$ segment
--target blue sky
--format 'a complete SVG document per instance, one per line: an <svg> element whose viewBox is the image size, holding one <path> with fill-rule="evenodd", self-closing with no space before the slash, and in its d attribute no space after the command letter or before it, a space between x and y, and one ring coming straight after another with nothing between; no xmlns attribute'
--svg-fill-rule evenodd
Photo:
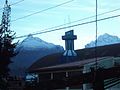
<svg viewBox="0 0 120 90"><path fill-rule="evenodd" d="M33 15L29 17L12 22L11 23L11 30L15 31L16 32L16 36L19 36L37 32L41 32L41 30L52 27L67 23L77 20L78 20L91 16L95 15L95 1L97 0L73 0L71 2L55 8L53 9L48 10L44 12ZM93 24L89 24L76 27L53 32L44 34L37 35L34 37L39 37L44 40L51 43L64 46L64 41L62 41L61 36L65 34L65 32L69 30L74 29L74 33L77 35L78 39L76 40L75 41L75 49L85 48L84 47L84 45L95 39L95 23L91 23ZM40 11L50 7L52 7L65 2L69 1L71 0L24 0L24 1L18 4L12 6L11 19L12 20L28 15L37 11ZM116 35L120 37L119 28L120 21L120 17L116 17L118 18L111 19L104 21L98 22L98 35L105 34L103 33L108 33L114 35ZM120 8L120 0L98 0L98 14L113 10L115 9ZM98 19L107 17L120 14L120 10L114 12L99 16ZM68 24L71 25L81 23L88 21L95 20L95 17L88 19L74 23ZM11 4L20 1L18 0L9 0L10 5ZM0 0L0 7L3 7L4 3L5 0ZM0 10L0 17L2 13L2 10ZM0 18L1 20L1 16Z"/></svg>

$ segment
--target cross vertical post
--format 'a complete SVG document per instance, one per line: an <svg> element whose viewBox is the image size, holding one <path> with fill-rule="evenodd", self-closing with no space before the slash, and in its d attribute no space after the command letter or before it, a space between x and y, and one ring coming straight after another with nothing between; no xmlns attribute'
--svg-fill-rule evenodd
<svg viewBox="0 0 120 90"><path fill-rule="evenodd" d="M77 55L74 50L74 40L78 38L77 37L76 34L75 36L73 30L69 30L71 31L65 32L65 36L62 36L62 40L65 40L65 47L66 49L63 55L64 56L77 56Z"/></svg>

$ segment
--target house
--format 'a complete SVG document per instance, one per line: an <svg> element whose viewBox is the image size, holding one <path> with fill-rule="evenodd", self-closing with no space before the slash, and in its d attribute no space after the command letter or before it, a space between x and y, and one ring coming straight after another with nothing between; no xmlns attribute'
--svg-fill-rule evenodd
<svg viewBox="0 0 120 90"><path fill-rule="evenodd" d="M61 53L58 53L46 56L40 59L29 67L28 72L31 74L37 74L38 76L38 82L42 82L41 83L45 82L48 87L57 88L55 89L67 87L65 88L68 90L74 88L80 88L84 90L88 90L92 88L92 78L94 78L94 76L91 76L92 70L92 68L103 68L101 72L98 74L101 74L101 76L99 75L98 75L100 78L97 80L104 79L98 84L97 83L98 87L102 87L103 84L103 88L110 88L110 85L105 83L107 83L110 82L112 77L112 79L116 77L119 79L120 78L116 76L119 76L120 72L118 70L117 72L116 66L118 66L119 68L120 62L120 43L116 44L107 45L103 46L100 46L96 48L92 47L93 48L87 48L83 49L75 50L74 49L73 43L70 43L77 37L72 34L74 33L70 34L73 35L74 38L71 38L69 34L67 38L69 42L66 41L66 44L67 43L65 52ZM114 88L119 88L120 86L120 85L116 85L118 86L114 86ZM117 82L112 82L111 85L112 87L112 85ZM115 74L113 73L114 71L118 73L119 74ZM102 75L106 78L102 79ZM108 77L108 74L111 74L110 77ZM112 67L115 67L115 70L113 70L114 68ZM103 90L102 88L98 90ZM71 46L68 44L72 44ZM110 72L111 69L111 73ZM115 79L113 80L115 81ZM96 90L95 88L94 90ZM111 88L110 90L112 90ZM106 73L103 73L104 72Z"/></svg>

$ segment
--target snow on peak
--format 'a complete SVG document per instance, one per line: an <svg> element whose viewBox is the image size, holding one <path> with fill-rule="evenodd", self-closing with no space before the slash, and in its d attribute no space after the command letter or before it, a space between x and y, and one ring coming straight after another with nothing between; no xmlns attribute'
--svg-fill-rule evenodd
<svg viewBox="0 0 120 90"><path fill-rule="evenodd" d="M9 67L10 67L11 71L10 70L10 75L20 76L24 76L27 69L29 67L36 61L41 58L47 55L49 55L55 53L59 53L64 51L63 47L59 45L55 45L51 43L46 42L37 37L33 37L32 35L28 35L28 37L23 40L23 41L18 44L15 50L16 52L20 52L14 57L10 59L14 62L12 63L11 63Z"/></svg>
<svg viewBox="0 0 120 90"><path fill-rule="evenodd" d="M33 37L33 35L31 34L29 34L28 37Z"/></svg>
<svg viewBox="0 0 120 90"><path fill-rule="evenodd" d="M116 36L107 34L107 33L104 34L99 36L97 40L97 46L102 46L111 44L120 43L120 38ZM85 45L85 49L86 48L94 47L95 45L95 41L91 41L91 42Z"/></svg>
<svg viewBox="0 0 120 90"><path fill-rule="evenodd" d="M17 49L22 48L27 49L25 50L33 49L37 48L35 49L40 48L51 48L55 47L55 45L51 43L46 42L37 37L33 37L30 33L27 38L26 38L21 42L18 44Z"/></svg>

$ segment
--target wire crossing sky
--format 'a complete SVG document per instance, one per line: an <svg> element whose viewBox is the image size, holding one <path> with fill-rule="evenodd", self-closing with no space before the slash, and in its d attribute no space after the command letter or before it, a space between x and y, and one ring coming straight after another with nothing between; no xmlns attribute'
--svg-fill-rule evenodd
<svg viewBox="0 0 120 90"><path fill-rule="evenodd" d="M36 14L44 12L48 10L56 8L63 5L71 2L75 0L71 0L57 5L55 6L50 7L43 10L38 11L25 16L12 20L12 22L14 21L18 21L17 20L26 18Z"/></svg>
<svg viewBox="0 0 120 90"><path fill-rule="evenodd" d="M48 32L56 31L57 29L54 30L49 30L49 29L59 28L60 26L63 26L64 29L66 29L66 28L64 28L64 26L70 24L70 23L75 23L75 22L82 21L91 18L95 17L96 15L93 16L90 16L76 21L73 21L69 23L63 24L58 26L52 27L52 28L44 29L44 30L40 30L40 31L43 31L39 33L37 32L37 33L31 33L31 35L37 35L38 34L48 33ZM120 10L120 8L109 11L97 15L97 16L104 15L104 14L108 14L108 13L114 12L114 11ZM119 17L119 15L116 15L116 16L111 16L111 17L103 18L103 19L97 20L97 21L102 21L102 20L111 19L111 18L116 18L116 17ZM28 36L29 34L27 35L20 36L15 38L22 38L22 37L25 37ZM86 22L86 24L89 24L89 22L92 23L96 21L89 21L89 22ZM80 25L84 25L85 23L81 24ZM71 27L69 26L67 28L71 28L72 26ZM48 30L47 32L46 30ZM74 25L73 26L74 27ZM60 28L60 29L62 29ZM79 26L79 25L78 25Z"/></svg>
<svg viewBox="0 0 120 90"><path fill-rule="evenodd" d="M31 35L43 34L55 31L62 30L68 28L74 27L82 25L89 24L96 22L96 20L92 21L91 21L78 24L69 26L56 29L45 31L37 33L32 34L31 32ZM116 15L114 16L108 17L97 20L97 21L101 21L114 18L119 17L120 17L120 15ZM30 34L26 35L24 35L22 36L16 37L16 39L26 37ZM97 37L96 36L96 38L97 38Z"/></svg>
<svg viewBox="0 0 120 90"><path fill-rule="evenodd" d="M25 0L22 0L15 2L9 5L12 6L18 4L24 1ZM1 7L3 8L0 8L1 11L4 7Z"/></svg>
<svg viewBox="0 0 120 90"><path fill-rule="evenodd" d="M65 32L70 30L73 29L75 34L78 38L75 42L75 49L85 48L84 47L84 45L94 40L95 40L95 29L96 31L94 20L95 22L96 6L96 0L18 0L9 0L9 4L11 4L12 11L11 14L11 30L16 32L16 37L24 36L25 35L32 34L35 36L33 37L38 37L48 42L64 46L64 41L62 41L61 36L65 34ZM98 20L100 20L102 21L98 21L98 36L103 34L106 33L113 35L119 36L120 37L119 29L120 17L119 18L120 12L120 1L118 0L112 1L114 0L98 0ZM0 4L1 9L4 5L4 0L1 0L0 3ZM16 40L22 40L27 37L23 37L25 38L19 38ZM50 32L52 33L38 34L45 32ZM115 16L117 18L112 18L108 19L106 18L113 17ZM91 24L87 24L91 22L93 22ZM2 15L2 11L0 14L1 15ZM56 30L56 29L60 29L61 30ZM103 19L107 19L106 20L102 20ZM68 18L69 15L69 20ZM63 27L68 27L66 28ZM65 28L63 29L60 28Z"/></svg>

